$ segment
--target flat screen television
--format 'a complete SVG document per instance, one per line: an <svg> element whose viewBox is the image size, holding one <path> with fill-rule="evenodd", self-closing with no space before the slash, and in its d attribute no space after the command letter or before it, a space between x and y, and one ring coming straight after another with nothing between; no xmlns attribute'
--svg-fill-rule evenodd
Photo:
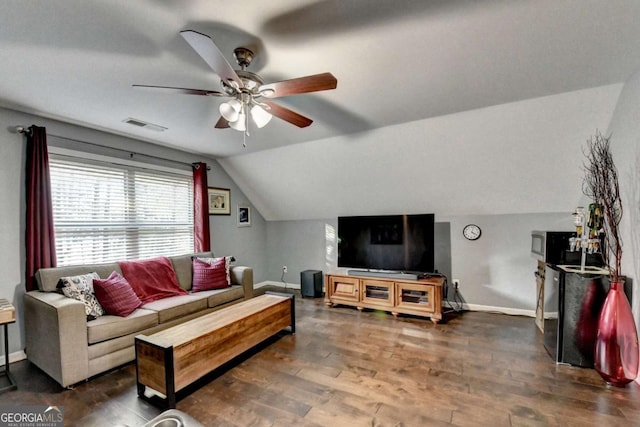
<svg viewBox="0 0 640 427"><path fill-rule="evenodd" d="M371 270L382 270L396 272L434 272L434 214L416 214L409 215L355 216L338 217L338 267Z"/></svg>

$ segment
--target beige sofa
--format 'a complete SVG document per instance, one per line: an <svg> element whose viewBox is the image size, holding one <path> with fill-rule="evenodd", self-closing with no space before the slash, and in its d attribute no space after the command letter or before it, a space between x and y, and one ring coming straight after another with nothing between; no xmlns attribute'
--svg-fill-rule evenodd
<svg viewBox="0 0 640 427"><path fill-rule="evenodd" d="M253 271L251 267L231 266L231 288L211 290L170 297L147 303L126 317L107 315L88 321L83 303L66 297L57 291L56 286L61 277L97 272L101 278L106 278L113 270L122 273L118 263L99 264L41 269L35 274L39 290L27 292L24 297L24 315L27 358L63 386L67 387L98 374L135 360L134 337L141 334L148 335L240 301L251 298L253 294ZM192 274L192 255L169 257L181 287L187 291L191 290ZM199 256L213 256L213 253L198 253Z"/></svg>

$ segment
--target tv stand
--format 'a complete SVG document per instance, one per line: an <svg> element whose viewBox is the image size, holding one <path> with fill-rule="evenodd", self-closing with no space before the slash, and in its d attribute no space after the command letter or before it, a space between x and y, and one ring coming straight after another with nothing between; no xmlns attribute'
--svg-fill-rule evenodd
<svg viewBox="0 0 640 427"><path fill-rule="evenodd" d="M417 280L421 277L419 273L414 273L395 271L373 270L348 270L348 275L352 276L367 277L375 277L395 279L408 280Z"/></svg>
<svg viewBox="0 0 640 427"><path fill-rule="evenodd" d="M430 317L433 323L438 323L442 318L442 291L445 281L444 276L420 278L416 280L403 278L373 276L372 272L359 270L363 275L355 274L350 270L348 275L340 274L328 274L325 278L325 302L328 306L341 305L355 306L359 311L367 308L388 311L394 316L398 316L400 313L421 316Z"/></svg>

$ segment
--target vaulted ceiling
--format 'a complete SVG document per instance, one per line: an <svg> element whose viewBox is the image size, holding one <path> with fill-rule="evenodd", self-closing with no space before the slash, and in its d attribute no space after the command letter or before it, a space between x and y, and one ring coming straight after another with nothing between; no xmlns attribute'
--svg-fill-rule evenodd
<svg viewBox="0 0 640 427"><path fill-rule="evenodd" d="M229 2L221 0L158 0L116 1L54 0L43 2L3 0L0 18L0 106L206 155L216 157L268 219L310 218L361 212L363 199L377 211L428 211L431 203L448 213L481 213L492 210L476 199L459 209L466 199L446 196L478 186L477 171L485 188L498 188L496 199L486 201L497 212L535 212L535 204L525 201L510 209L521 182L501 191L510 171L521 170L523 156L534 156L537 142L574 137L579 145L586 130L607 125L622 83L640 67L640 2L633 0L294 0ZM220 90L219 78L178 33L189 28L210 36L234 66L233 49L241 45L255 50L256 58L249 69L270 82L331 71L339 82L336 90L281 98L281 104L314 120L311 126L301 129L275 118L263 129L252 129L244 148L242 132L215 129L221 98L133 90L132 83ZM511 166L493 177L483 155L504 151ZM436 191L416 190L449 173L460 180ZM320 212L308 206L307 191L328 200L327 208ZM162 133L124 123L128 117L168 128ZM408 173L432 165L425 182ZM374 171L386 166L385 175L356 173L358 165ZM551 201L545 209L564 209L562 203ZM397 196L397 185L403 186L403 199ZM348 166L357 167L343 176ZM563 155L570 157L573 145Z"/></svg>

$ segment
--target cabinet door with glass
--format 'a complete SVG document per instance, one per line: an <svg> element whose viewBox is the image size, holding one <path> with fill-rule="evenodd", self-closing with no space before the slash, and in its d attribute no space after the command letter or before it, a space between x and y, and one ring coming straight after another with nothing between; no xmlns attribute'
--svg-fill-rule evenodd
<svg viewBox="0 0 640 427"><path fill-rule="evenodd" d="M413 311L424 312L433 312L435 307L434 302L434 286L432 285L396 282L395 289L396 307Z"/></svg>
<svg viewBox="0 0 640 427"><path fill-rule="evenodd" d="M385 281L369 279L361 279L361 301L364 303L369 303L384 306L392 307L394 304L394 283L389 281Z"/></svg>

